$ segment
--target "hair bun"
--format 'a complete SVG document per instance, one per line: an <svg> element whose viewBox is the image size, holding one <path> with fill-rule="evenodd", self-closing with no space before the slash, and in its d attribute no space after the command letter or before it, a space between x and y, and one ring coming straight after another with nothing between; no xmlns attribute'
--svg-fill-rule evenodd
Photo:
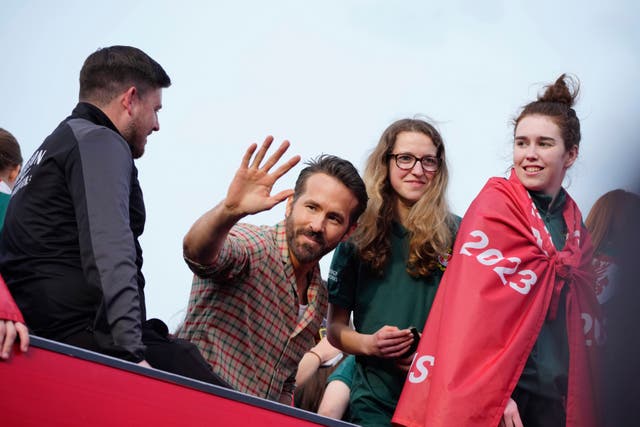
<svg viewBox="0 0 640 427"><path fill-rule="evenodd" d="M579 84L576 79L566 74L562 74L554 83L545 87L544 95L538 97L538 102L552 102L564 104L571 108L574 105L578 95L579 89Z"/></svg>

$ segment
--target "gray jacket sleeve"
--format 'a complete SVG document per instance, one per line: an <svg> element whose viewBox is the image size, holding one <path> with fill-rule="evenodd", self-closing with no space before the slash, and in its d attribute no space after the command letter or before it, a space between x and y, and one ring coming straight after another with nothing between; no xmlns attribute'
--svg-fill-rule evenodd
<svg viewBox="0 0 640 427"><path fill-rule="evenodd" d="M119 135L109 129L88 124L84 121L80 120L76 123L71 123L78 141L79 163L68 175L69 179L68 185L73 198L78 222L79 242L84 273L89 286L96 287L103 293L102 309L105 313L113 344L127 353L128 359L138 361L144 358L141 324L142 318L137 278L135 242L130 223L130 213L129 209L133 161L129 147Z"/></svg>

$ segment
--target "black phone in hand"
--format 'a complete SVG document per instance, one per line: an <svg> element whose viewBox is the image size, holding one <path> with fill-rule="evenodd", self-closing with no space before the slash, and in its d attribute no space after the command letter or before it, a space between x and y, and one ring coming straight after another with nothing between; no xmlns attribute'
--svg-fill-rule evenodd
<svg viewBox="0 0 640 427"><path fill-rule="evenodd" d="M412 355L417 349L420 339L420 335L417 329L417 328L413 326L409 328L413 336L413 340L409 349L398 358L403 359L408 357Z"/></svg>

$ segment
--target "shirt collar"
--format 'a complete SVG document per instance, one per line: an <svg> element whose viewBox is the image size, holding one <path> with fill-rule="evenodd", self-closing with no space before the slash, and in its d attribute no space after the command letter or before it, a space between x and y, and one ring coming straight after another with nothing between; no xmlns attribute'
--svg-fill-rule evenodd
<svg viewBox="0 0 640 427"><path fill-rule="evenodd" d="M106 114L99 108L92 104L85 102L79 102L74 109L70 118L82 118L90 121L98 125L104 126L112 130L122 136L120 132Z"/></svg>
<svg viewBox="0 0 640 427"><path fill-rule="evenodd" d="M7 183L1 180L0 181L0 193L11 194L12 190L11 189Z"/></svg>
<svg viewBox="0 0 640 427"><path fill-rule="evenodd" d="M400 223L395 220L391 222L391 230L393 234L400 238L404 238L408 233L408 230Z"/></svg>
<svg viewBox="0 0 640 427"><path fill-rule="evenodd" d="M565 189L561 188L557 196L554 198L541 192L529 191L533 201L540 212L544 214L554 214L563 210L566 200L566 194Z"/></svg>

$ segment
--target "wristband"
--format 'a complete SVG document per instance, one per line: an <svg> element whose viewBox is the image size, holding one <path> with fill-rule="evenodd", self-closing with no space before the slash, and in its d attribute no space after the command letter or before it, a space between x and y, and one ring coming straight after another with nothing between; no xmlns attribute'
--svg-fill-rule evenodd
<svg viewBox="0 0 640 427"><path fill-rule="evenodd" d="M315 355L318 359L319 360L319 364L322 365L323 362L322 359L319 354L312 350L309 350L308 353Z"/></svg>

